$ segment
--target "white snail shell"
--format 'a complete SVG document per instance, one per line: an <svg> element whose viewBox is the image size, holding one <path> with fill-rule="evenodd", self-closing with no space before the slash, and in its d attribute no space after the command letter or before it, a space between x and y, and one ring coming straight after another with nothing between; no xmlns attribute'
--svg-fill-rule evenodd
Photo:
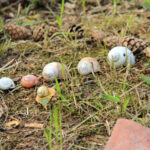
<svg viewBox="0 0 150 150"><path fill-rule="evenodd" d="M4 77L0 78L0 89L5 90L11 89L15 88L15 84L14 84L13 80L7 77Z"/></svg>
<svg viewBox="0 0 150 150"><path fill-rule="evenodd" d="M67 67L64 65L57 62L53 62L48 64L44 67L42 74L44 78L46 81L51 81L49 80L54 81L55 80L55 76L60 79L62 79L66 78L69 73Z"/></svg>
<svg viewBox="0 0 150 150"><path fill-rule="evenodd" d="M95 58L89 57L84 57L86 58L82 58L78 64L77 68L79 73L82 75L86 75L93 72L98 72L100 70L100 66L98 62Z"/></svg>
<svg viewBox="0 0 150 150"><path fill-rule="evenodd" d="M108 54L108 59L111 65L113 65L117 68L120 68L118 67L129 65L134 66L135 64L135 57L132 52L132 51L125 47L120 46L116 46L118 47L114 47L113 50L112 48Z"/></svg>

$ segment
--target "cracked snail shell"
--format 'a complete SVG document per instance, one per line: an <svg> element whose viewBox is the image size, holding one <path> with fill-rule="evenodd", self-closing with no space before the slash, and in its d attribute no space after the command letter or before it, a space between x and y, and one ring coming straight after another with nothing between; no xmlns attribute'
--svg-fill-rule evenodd
<svg viewBox="0 0 150 150"><path fill-rule="evenodd" d="M100 71L100 66L98 62L95 58L89 57L84 57L86 58L82 58L78 64L77 68L79 73L82 75L86 75L92 73L92 72L96 72Z"/></svg>

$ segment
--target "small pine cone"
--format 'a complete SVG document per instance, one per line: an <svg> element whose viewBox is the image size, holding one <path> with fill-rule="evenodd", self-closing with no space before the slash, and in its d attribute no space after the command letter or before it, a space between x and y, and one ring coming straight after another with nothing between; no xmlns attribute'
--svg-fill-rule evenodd
<svg viewBox="0 0 150 150"><path fill-rule="evenodd" d="M104 44L105 43L108 48L112 48L116 46L118 46L119 41L119 37L115 36L110 36L103 39Z"/></svg>
<svg viewBox="0 0 150 150"><path fill-rule="evenodd" d="M131 50L132 50L133 53L137 53L142 51L149 45L147 43L140 39L133 37L126 37L128 36L124 37L123 39L120 39L119 44L122 46L124 46Z"/></svg>
<svg viewBox="0 0 150 150"><path fill-rule="evenodd" d="M59 30L55 27L51 26L46 23L43 23L35 27L33 33L33 37L35 41L39 41L44 39L44 35L46 31L48 32L48 36L50 36L48 37L53 36L51 35Z"/></svg>
<svg viewBox="0 0 150 150"><path fill-rule="evenodd" d="M8 33L13 40L23 40L31 37L32 35L31 31L28 29L24 27L16 25L17 24L6 24L4 27L4 31L5 29L6 33Z"/></svg>
<svg viewBox="0 0 150 150"><path fill-rule="evenodd" d="M79 39L84 37L84 30L83 30L81 25L79 25L73 24L73 25L69 27L68 32L73 34L68 36L70 37L68 38L75 39Z"/></svg>
<svg viewBox="0 0 150 150"><path fill-rule="evenodd" d="M109 36L112 34L110 33L106 33L102 31L97 30L93 29L95 30L92 30L91 35L91 39L94 41L100 41L102 44L107 46L108 48L112 48L118 45L119 39L119 37L115 36L111 35L113 36Z"/></svg>
<svg viewBox="0 0 150 150"><path fill-rule="evenodd" d="M92 30L91 33L91 38L96 41L103 41L103 40L106 36L104 32L102 31L96 30Z"/></svg>
<svg viewBox="0 0 150 150"><path fill-rule="evenodd" d="M48 35L49 37L53 35L54 33L58 32L58 28L52 26L50 27L49 27L48 31Z"/></svg>
<svg viewBox="0 0 150 150"><path fill-rule="evenodd" d="M35 41L43 40L44 36L45 30L47 27L46 23L42 23L42 24L35 27L33 33L33 37Z"/></svg>

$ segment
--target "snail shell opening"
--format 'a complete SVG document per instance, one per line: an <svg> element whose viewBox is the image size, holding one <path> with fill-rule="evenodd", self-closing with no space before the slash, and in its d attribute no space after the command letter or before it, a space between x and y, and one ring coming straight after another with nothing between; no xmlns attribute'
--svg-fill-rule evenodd
<svg viewBox="0 0 150 150"><path fill-rule="evenodd" d="M120 59L120 55L117 51L116 53L113 53L109 55L109 59L111 59L111 61L116 62Z"/></svg>
<svg viewBox="0 0 150 150"><path fill-rule="evenodd" d="M135 63L135 57L132 52L131 50L130 50L126 47L121 46L117 46L117 47L112 48L109 53L108 56L109 63L117 68L121 67L122 66L126 66L128 65L133 66Z"/></svg>

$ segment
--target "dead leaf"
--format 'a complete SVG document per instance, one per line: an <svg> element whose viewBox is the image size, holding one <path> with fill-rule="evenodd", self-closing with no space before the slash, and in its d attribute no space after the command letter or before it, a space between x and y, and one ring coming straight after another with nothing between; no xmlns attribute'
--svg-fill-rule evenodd
<svg viewBox="0 0 150 150"><path fill-rule="evenodd" d="M37 95L36 97L36 101L42 105L46 110L47 108L47 106L52 97L54 96L56 92L54 88L48 88L49 92L49 95L45 97L42 97L42 98Z"/></svg>
<svg viewBox="0 0 150 150"><path fill-rule="evenodd" d="M5 124L6 128L11 129L16 127L20 125L20 121L18 120L13 120L15 121L11 121Z"/></svg>
<svg viewBox="0 0 150 150"><path fill-rule="evenodd" d="M40 15L41 14L37 14L33 16L29 16L24 19L23 22L26 24L34 23L35 21L35 20L39 19Z"/></svg>
<svg viewBox="0 0 150 150"><path fill-rule="evenodd" d="M51 98L47 97L43 98L41 98L38 100L38 104L39 102L46 110L47 108L47 106Z"/></svg>

